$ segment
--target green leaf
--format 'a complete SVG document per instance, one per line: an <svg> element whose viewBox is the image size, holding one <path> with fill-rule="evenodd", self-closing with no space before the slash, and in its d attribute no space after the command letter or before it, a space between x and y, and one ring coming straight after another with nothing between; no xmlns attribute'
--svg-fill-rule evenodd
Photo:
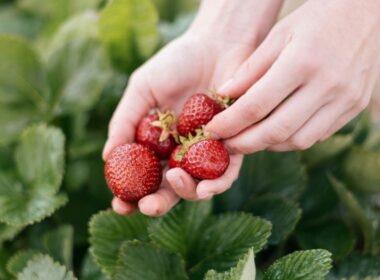
<svg viewBox="0 0 380 280"><path fill-rule="evenodd" d="M257 197L262 194L275 193L282 196L287 199L291 199L295 200L299 198L305 188L307 178L305 166L302 164L299 153L293 152L283 153L259 152L245 157L244 163L238 179L230 190L217 198L218 205L224 210L238 210L243 208L244 204L250 203L252 199Z"/></svg>
<svg viewBox="0 0 380 280"><path fill-rule="evenodd" d="M23 270L26 266L28 262L29 261L36 256L40 254L37 250L31 249L26 249L28 250L23 250L18 252L11 257L8 262L6 267L9 273L10 273L14 276L15 276Z"/></svg>
<svg viewBox="0 0 380 280"><path fill-rule="evenodd" d="M68 191L72 191L72 192L80 190L83 187L89 182L89 178L93 175L89 161L81 159L82 160L73 160L68 162L67 167L65 178L65 186Z"/></svg>
<svg viewBox="0 0 380 280"><path fill-rule="evenodd" d="M338 197L327 176L328 168L321 168L323 169L314 170L310 172L307 187L300 200L300 204L303 211L303 217L306 219L311 219L318 218L322 216L332 212L337 206L339 201Z"/></svg>
<svg viewBox="0 0 380 280"><path fill-rule="evenodd" d="M39 193L33 189L29 189L23 185L12 176L0 173L0 222L6 223L10 225L19 226L24 226L38 222L54 213L59 208L67 203L67 196L63 194L56 195Z"/></svg>
<svg viewBox="0 0 380 280"><path fill-rule="evenodd" d="M264 280L316 280L323 279L328 273L332 266L331 254L325 250L311 250L307 251L298 251L286 256L279 259L273 264L269 268L265 273Z"/></svg>
<svg viewBox="0 0 380 280"><path fill-rule="evenodd" d="M209 218L200 232L201 236L193 249L194 251L190 259L187 260L190 267L191 279L198 279L204 275L210 268L220 272L227 270L236 265L242 255L246 254L247 250L253 247L255 253L259 252L267 242L270 235L271 228L271 224L265 220L246 213L229 213Z"/></svg>
<svg viewBox="0 0 380 280"><path fill-rule="evenodd" d="M185 280L189 278L186 276L184 261L177 255L173 253L170 253L152 244L140 242L141 241L127 241L121 246L116 269L115 280L141 280L139 279L150 280L162 279L169 280Z"/></svg>
<svg viewBox="0 0 380 280"><path fill-rule="evenodd" d="M7 241L12 240L15 236L19 234L24 227L22 226L14 226L1 223L0 224L0 244L5 241Z"/></svg>
<svg viewBox="0 0 380 280"><path fill-rule="evenodd" d="M194 13L188 14L186 14L177 18L174 22L170 23L168 22L164 22L160 23L160 30L163 42L168 43L183 34L189 27L193 21L196 15L195 11Z"/></svg>
<svg viewBox="0 0 380 280"><path fill-rule="evenodd" d="M97 39L99 35L98 32L97 25L99 17L98 13L93 11L88 11L75 16L71 17L63 23L54 35L49 44L45 56L45 60L48 60L48 57L52 55L52 53L57 51L62 46L73 40L83 37L94 39Z"/></svg>
<svg viewBox="0 0 380 280"><path fill-rule="evenodd" d="M73 248L74 228L70 225L62 225L57 228L46 233L42 238L45 250L51 256L57 261L63 264L70 269L72 268Z"/></svg>
<svg viewBox="0 0 380 280"><path fill-rule="evenodd" d="M319 248L328 250L332 253L334 258L340 259L345 257L353 250L356 240L355 236L349 228L344 224L340 221L335 220L331 221L327 221L317 223L309 221L309 225L301 226L297 232L296 236L298 243L302 249L315 249Z"/></svg>
<svg viewBox="0 0 380 280"><path fill-rule="evenodd" d="M18 6L24 10L34 14L51 20L60 21L71 15L87 10L94 9L98 7L103 0L83 0L79 1L73 0L59 0L43 2L42 4L40 0L18 0Z"/></svg>
<svg viewBox="0 0 380 280"><path fill-rule="evenodd" d="M209 202L194 203L188 202L182 202L180 205L163 217L150 222L148 230L150 238L159 245L173 252L180 254L184 259L188 259L192 250L200 237L202 225L209 216L211 212L211 203Z"/></svg>
<svg viewBox="0 0 380 280"><path fill-rule="evenodd" d="M75 280L73 273L69 271L63 266L53 261L49 256L45 255L38 255L28 262L27 265L22 272L18 275L17 280L39 280L43 279L56 280Z"/></svg>
<svg viewBox="0 0 380 280"><path fill-rule="evenodd" d="M219 273L214 270L209 270L205 276L204 280L248 280L255 279L256 275L256 270L254 258L254 254L253 249L249 249L248 253L240 259L236 266L232 268L228 271L223 273Z"/></svg>
<svg viewBox="0 0 380 280"><path fill-rule="evenodd" d="M16 163L18 171L25 185L37 193L43 193L49 195L55 194L58 190L61 184L64 170L64 147L65 137L60 129L43 125L38 125L26 129L22 136L19 144L16 150Z"/></svg>
<svg viewBox="0 0 380 280"><path fill-rule="evenodd" d="M364 256L352 256L352 257L345 259L338 267L335 272L336 277L341 278L346 277L350 277L354 276L362 279L368 276L373 277L380 277L380 258L376 257Z"/></svg>
<svg viewBox="0 0 380 280"><path fill-rule="evenodd" d="M23 36L31 38L37 35L42 26L42 21L39 19L21 11L14 6L8 5L10 6L1 7L0 12L0 34L11 34Z"/></svg>
<svg viewBox="0 0 380 280"><path fill-rule="evenodd" d="M277 244L280 242L285 240L294 230L296 225L301 217L301 210L296 203L290 201L285 199L278 195L272 194L274 195L266 195L254 200L246 209L246 210L271 222L273 227L272 230L272 234L269 240L269 244Z"/></svg>
<svg viewBox="0 0 380 280"><path fill-rule="evenodd" d="M44 70L35 51L27 41L21 38L4 35L0 35L0 129L2 132L0 136L0 143L7 143L15 139L28 123L44 118L49 110L49 106L50 94L46 77Z"/></svg>
<svg viewBox="0 0 380 280"><path fill-rule="evenodd" d="M97 266L92 257L88 252L84 258L81 269L80 279L83 280L107 280L106 276L102 273L99 267Z"/></svg>
<svg viewBox="0 0 380 280"><path fill-rule="evenodd" d="M76 113L91 109L98 100L100 95L112 73L105 53L100 43L97 38L97 34L95 28L97 21L97 16L93 14L89 13L75 18L66 23L58 32L53 41L50 47L46 58L50 85L54 94L56 108L54 108L56 113Z"/></svg>
<svg viewBox="0 0 380 280"><path fill-rule="evenodd" d="M371 220L368 218L364 210L354 195L345 186L345 185L332 176L329 176L329 178L343 205L344 205L346 209L349 214L349 217L357 227L361 230L364 240L364 252L369 252L373 249L374 239L375 232L374 231Z"/></svg>
<svg viewBox="0 0 380 280"><path fill-rule="evenodd" d="M151 0L112 0L102 12L99 24L99 30L102 41L114 66L124 72L130 72L133 70L156 50L159 40L159 33L157 28L158 20L158 14Z"/></svg>
<svg viewBox="0 0 380 280"><path fill-rule="evenodd" d="M380 192L380 153L367 150L363 148L354 147L344 161L343 170L346 177L350 185L354 189L359 191L372 193L376 193Z"/></svg>
<svg viewBox="0 0 380 280"><path fill-rule="evenodd" d="M148 225L148 218L139 213L128 217L118 215L112 211L104 211L94 215L89 224L91 251L95 261L103 271L110 277L113 275L116 265L117 258L121 245L124 241L137 239L146 240L148 239L147 227Z"/></svg>
<svg viewBox="0 0 380 280"><path fill-rule="evenodd" d="M318 143L311 148L303 152L302 155L303 158L310 167L313 167L322 163L336 156L344 151L349 148L353 141L353 135L334 135L325 141Z"/></svg>
<svg viewBox="0 0 380 280"><path fill-rule="evenodd" d="M6 269L6 265L8 260L10 256L10 252L7 249L3 248L0 245L0 279L10 279L11 277L11 276Z"/></svg>
<svg viewBox="0 0 380 280"><path fill-rule="evenodd" d="M199 6L199 1L195 0L179 0L175 1L167 0L156 0L152 2L156 5L156 7L160 14L160 19L171 22L176 19L179 17L177 16L185 15L187 14L196 12L196 11Z"/></svg>

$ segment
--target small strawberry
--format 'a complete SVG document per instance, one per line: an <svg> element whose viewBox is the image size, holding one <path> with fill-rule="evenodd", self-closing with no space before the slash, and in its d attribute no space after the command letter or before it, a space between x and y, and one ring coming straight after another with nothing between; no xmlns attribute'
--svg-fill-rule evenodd
<svg viewBox="0 0 380 280"><path fill-rule="evenodd" d="M181 166L181 162L176 159L177 155L180 151L182 149L182 145L178 145L172 152L170 156L169 161L168 163L170 168L182 167Z"/></svg>
<svg viewBox="0 0 380 280"><path fill-rule="evenodd" d="M173 113L169 112L164 113L157 112L148 115L141 120L137 128L136 135L136 142L147 146L151 149L157 154L160 159L168 159L173 149L176 147L175 134L173 127L176 121Z"/></svg>
<svg viewBox="0 0 380 280"><path fill-rule="evenodd" d="M129 202L136 202L145 196L154 192L159 188L162 178L162 171L159 159L157 157L148 147L135 143L133 144L127 144L116 147L111 153L105 163L105 175L107 183L114 195L124 201Z"/></svg>
<svg viewBox="0 0 380 280"><path fill-rule="evenodd" d="M190 134L194 134L196 130L207 124L214 116L225 109L228 105L230 101L228 97L226 98L219 96L213 92L211 97L205 94L201 93L197 93L189 98L186 102L179 117L177 126L178 132L182 135L186 137Z"/></svg>
<svg viewBox="0 0 380 280"><path fill-rule="evenodd" d="M230 160L228 152L220 141L214 139L210 139L198 130L197 134L194 138L190 136L186 141L181 138L183 146L174 159L181 164L179 166L193 177L197 179L214 179L223 175L229 164Z"/></svg>

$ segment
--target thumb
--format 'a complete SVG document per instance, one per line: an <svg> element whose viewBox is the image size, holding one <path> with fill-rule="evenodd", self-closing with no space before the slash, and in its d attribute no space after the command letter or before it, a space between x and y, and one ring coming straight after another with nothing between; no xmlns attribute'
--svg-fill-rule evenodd
<svg viewBox="0 0 380 280"><path fill-rule="evenodd" d="M141 75L137 76L135 74L131 76L130 81L113 115L109 124L108 137L102 153L103 160L106 160L110 152L117 146L134 141L136 128L141 118L145 116L151 108L155 108L156 104L149 87Z"/></svg>

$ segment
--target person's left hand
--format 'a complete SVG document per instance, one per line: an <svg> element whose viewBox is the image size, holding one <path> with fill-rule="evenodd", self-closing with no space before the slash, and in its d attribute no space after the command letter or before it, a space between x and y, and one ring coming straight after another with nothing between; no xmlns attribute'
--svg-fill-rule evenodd
<svg viewBox="0 0 380 280"><path fill-rule="evenodd" d="M240 97L231 107L219 114L207 125L205 129L219 138L226 139L225 143L231 152L247 154L266 149L276 151L301 150L309 148L318 141L325 140L347 123L368 105L376 80L379 76L380 48L380 2L376 0L359 1L355 0L310 0L297 10L277 24L259 47L242 65L218 92L233 97Z"/></svg>

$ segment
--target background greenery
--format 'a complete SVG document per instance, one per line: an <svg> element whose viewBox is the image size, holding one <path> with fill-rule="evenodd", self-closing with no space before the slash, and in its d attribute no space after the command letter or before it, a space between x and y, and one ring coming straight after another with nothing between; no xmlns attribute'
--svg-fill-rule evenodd
<svg viewBox="0 0 380 280"><path fill-rule="evenodd" d="M109 119L128 81L128 75L162 46L183 32L193 18L197 3L189 0L80 0L20 0L14 1L0 0L0 279L178 279L251 279L254 272L257 279L377 279L380 275L380 129L370 124L367 114L363 114L332 138L304 152L276 153L261 152L246 158L240 177L231 190L208 203L182 203L165 217L154 219L137 214L127 218L119 216L108 210L111 197L103 178L103 164L100 155Z"/></svg>

